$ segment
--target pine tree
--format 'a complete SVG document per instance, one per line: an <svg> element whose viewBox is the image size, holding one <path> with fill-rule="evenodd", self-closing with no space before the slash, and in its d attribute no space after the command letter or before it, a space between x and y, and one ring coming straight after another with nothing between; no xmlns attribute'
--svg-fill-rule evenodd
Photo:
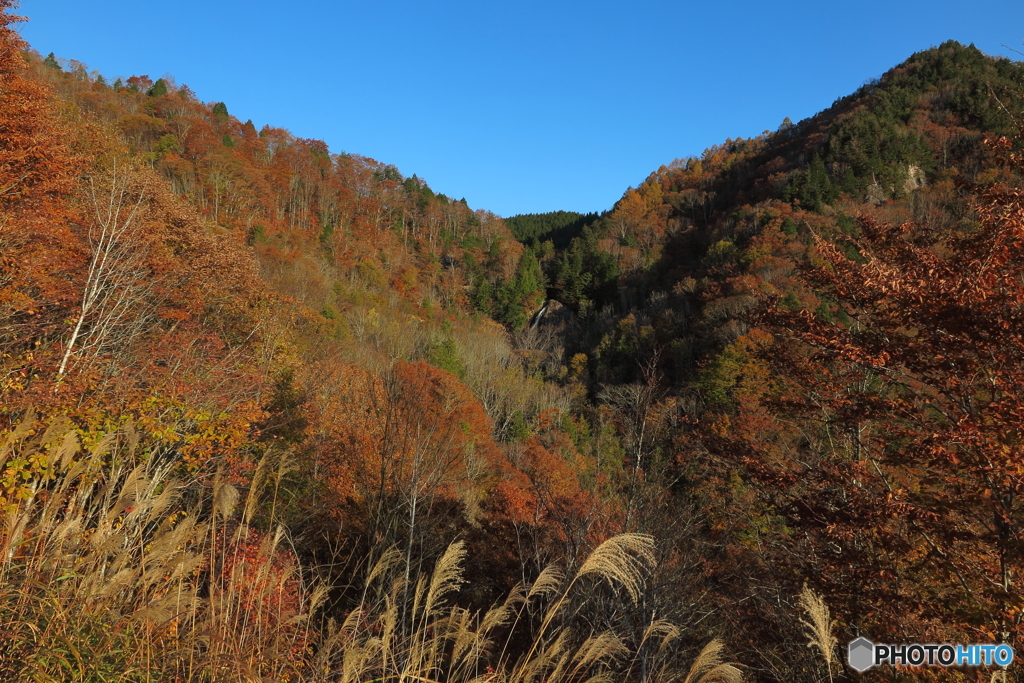
<svg viewBox="0 0 1024 683"><path fill-rule="evenodd" d="M159 97L167 94L168 90L167 85L165 80L161 78L157 80L155 84L148 90L147 95L154 97Z"/></svg>

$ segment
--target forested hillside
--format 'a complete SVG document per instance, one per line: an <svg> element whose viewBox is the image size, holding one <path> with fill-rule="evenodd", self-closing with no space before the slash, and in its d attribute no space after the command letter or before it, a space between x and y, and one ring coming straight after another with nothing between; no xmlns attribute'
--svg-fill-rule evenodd
<svg viewBox="0 0 1024 683"><path fill-rule="evenodd" d="M951 42L917 55L811 119L662 166L602 215L567 212L500 217L439 193L393 166L232 117L228 102L205 103L169 77L109 80L80 63L34 53L12 29L11 0L0 0L0 461L0 635L0 677L5 680L288 681L751 681L893 680L883 668L859 678L840 664L846 642L863 633L878 642L1014 642L1021 623L1020 460L1024 212L1020 202L1019 128L1024 67ZM958 672L928 671L937 680L974 680ZM817 646L809 649L806 621L818 619Z"/></svg>
<svg viewBox="0 0 1024 683"><path fill-rule="evenodd" d="M659 169L544 264L554 296L574 310L565 348L585 379L590 399L620 415L618 429L628 462L644 463L644 486L665 494L677 512L686 500L701 512L683 516L723 553L704 557L718 608L751 651L740 656L768 680L811 680L823 674L780 665L779 633L798 639L778 605L807 583L822 592L837 618L840 644L864 633L877 642L1014 642L1019 625L1020 522L1019 379L1020 253L1020 135L1024 66L950 41L910 59L813 118L746 140L735 140ZM660 535L665 523L640 514L631 527Z"/></svg>

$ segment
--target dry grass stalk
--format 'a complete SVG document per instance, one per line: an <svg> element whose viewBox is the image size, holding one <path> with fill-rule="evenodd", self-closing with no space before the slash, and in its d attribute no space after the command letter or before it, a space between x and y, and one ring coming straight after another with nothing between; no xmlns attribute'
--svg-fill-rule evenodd
<svg viewBox="0 0 1024 683"><path fill-rule="evenodd" d="M295 570L276 550L282 534L266 535L254 554L246 525L233 522L240 532L230 536L223 532L239 497L237 491L223 483L210 493L193 497L213 504L186 506L181 495L185 487L170 476L172 465L157 452L144 459L137 454L138 436L130 428L102 437L90 451L82 452L69 420L54 420L41 436L35 432L35 418L30 414L0 446L0 470L22 468L28 475L4 486L0 522L0 679L54 681L117 680L241 681L272 677L276 680L297 680L301 650L312 635L307 617L325 592L305 593L294 579Z"/></svg>
<svg viewBox="0 0 1024 683"><path fill-rule="evenodd" d="M327 586L304 591L295 566L280 549L287 539L282 528L260 534L251 523L273 506L273 494L289 464L283 459L261 461L254 485L245 495L218 477L207 490L189 492L194 504L185 505L186 485L171 478L170 458L138 456L140 437L129 429L101 438L92 449L83 452L68 422L55 422L40 436L30 419L1 443L0 468L33 461L36 470L17 491L6 491L0 518L0 679L52 681L127 680L200 682L265 680L352 683L370 681L476 683L567 683L623 680L636 657L616 633L579 630L566 606L583 577L593 577L623 589L634 601L642 594L644 575L653 563L653 544L649 536L618 536L601 545L568 581L556 567L544 570L533 585L516 587L503 602L479 615L451 604L463 582L464 545L454 543L438 561L431 575L406 580L403 555L387 551L369 572L361 603L341 622L315 630L310 617L327 596ZM678 680L683 676L668 665L668 644L680 634L674 625L659 620L648 628L643 641L656 644L650 682ZM738 682L737 669L722 662L717 640L703 651L686 678L687 683ZM511 639L532 626L536 631L524 654L512 655ZM526 618L527 607L540 613Z"/></svg>
<svg viewBox="0 0 1024 683"><path fill-rule="evenodd" d="M703 648L691 667L683 683L738 683L743 680L741 671L735 666L722 661L722 653L725 645L718 639L714 639Z"/></svg>
<svg viewBox="0 0 1024 683"><path fill-rule="evenodd" d="M403 628L401 602L405 599L404 568L387 552L369 573L375 582L392 581L389 591L367 586L362 603L350 613L341 626L335 626L318 653L317 670L326 672L324 680L354 683L370 680L467 683L534 683L541 680L551 683L619 681L628 675L631 651L614 631L592 633L578 631L564 612L570 594L583 576L593 576L618 585L617 579L627 579L639 595L651 548L648 537L630 536L613 538L589 558L567 583L559 570L550 567L541 574L533 586L518 586L502 603L479 615L445 603L463 582L461 564L465 556L462 544L454 544L437 563L431 576L417 581L408 615L416 621L413 630ZM740 680L738 668L721 662L721 645L716 641L706 648L690 673L689 683L733 683ZM510 644L530 602L540 603L539 624L525 653L519 656L510 655ZM670 654L668 643L679 635L679 629L666 621L658 621L649 628L646 638L656 645L656 656ZM648 682L680 680L683 675L666 665L653 667ZM624 553L630 554L630 561L621 562Z"/></svg>
<svg viewBox="0 0 1024 683"><path fill-rule="evenodd" d="M616 536L601 544L585 561L576 575L576 579L589 575L599 576L613 586L617 584L625 589L634 603L638 602L646 572L656 563L653 537L642 534L628 533Z"/></svg>
<svg viewBox="0 0 1024 683"><path fill-rule="evenodd" d="M807 616L807 619L800 618L800 622L804 625L809 648L817 647L824 657L830 681L834 678L832 672L835 659L835 649L837 645L837 640L832 634L834 622L831 618L829 608L822 597L805 585L799 597L799 604Z"/></svg>

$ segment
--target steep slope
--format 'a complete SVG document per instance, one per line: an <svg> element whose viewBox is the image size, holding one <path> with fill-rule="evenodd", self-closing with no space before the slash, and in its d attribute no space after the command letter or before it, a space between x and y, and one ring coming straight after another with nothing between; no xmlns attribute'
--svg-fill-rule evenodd
<svg viewBox="0 0 1024 683"><path fill-rule="evenodd" d="M603 363L600 347L619 344L613 328L630 312L638 319L636 335L647 328L661 351L662 370L676 383L691 378L700 362L736 336L735 315L753 303L752 295L762 290L784 296L787 305L835 313L791 277L797 265L807 260L810 233L837 235L857 231L855 217L862 215L895 222L914 219L945 227L967 220L967 211L954 179L984 182L1002 178L982 140L987 135L1005 135L1017 130L1012 113L1020 110L1024 66L985 55L951 41L915 56L812 118L748 140L731 140L705 151L701 158L679 159L653 173L637 188L628 190L612 209L546 267L556 297L568 305L590 311L607 310L585 326L584 344L572 350L589 354L597 382L624 378L613 369L645 357L651 349Z"/></svg>
<svg viewBox="0 0 1024 683"><path fill-rule="evenodd" d="M67 418L87 443L134 442L131 450L167 467L207 517L220 484L258 492L267 459L283 469L274 505L249 509L245 525L257 536L283 523L301 560L323 565L322 577L334 585L353 586L349 568L372 562L390 547L400 547L407 576L434 562L459 537L471 543L474 587L463 600L483 608L552 561L579 564L586 553L619 527L620 509L608 477L622 477L622 464L590 462L581 454L608 433L592 435L575 414L576 387L547 380L559 374L561 356L542 339L515 336L544 298L544 282L536 257L515 240L499 217L435 193L417 176L406 178L394 167L354 155L331 153L323 143L237 121L222 102L205 104L170 80L137 76L111 83L77 63L21 51L10 72L31 100L9 114L8 126L32 106L46 115L32 130L52 165L39 167L37 204L10 195L4 208L15 215L2 258L23 268L7 285L3 401L5 434L24 434L18 426ZM43 464L18 460L1 491L7 501L29 496ZM362 595L354 588L336 592L328 610L336 616ZM34 207L46 212L47 232L33 232ZM24 153L21 138L5 143L12 154Z"/></svg>
<svg viewBox="0 0 1024 683"><path fill-rule="evenodd" d="M412 673L427 680L474 678L491 666L503 680L676 680L713 635L730 633L753 679L819 681L825 676L804 642L796 595L808 580L835 606L846 636L860 629L896 639L1010 637L1014 591L990 589L993 557L1016 563L1014 495L991 533L972 536L987 564L965 582L986 598L968 607L944 555L966 561L964 526L947 525L933 547L900 526L902 513L932 524L948 508L960 520L987 515L994 489L973 469L966 496L940 511L957 470L932 488L927 468L896 472L902 452L882 442L897 431L920 452L931 435L950 431L933 407L908 400L922 382L881 382L862 329L883 321L914 350L922 319L894 315L885 291L866 314L828 272L854 272L908 234L917 258L955 264L959 248L1012 222L981 201L1011 202L1019 171L985 136L1014 132L1024 68L951 42L918 55L809 120L661 167L601 217L561 212L503 219L442 195L389 165L235 119L224 103L204 103L170 80L136 76L111 84L82 65L26 52L4 12L0 78L0 349L4 579L21 588L0 596L0 610L21 636L0 645L0 671L15 678L61 666L49 654L73 641L92 669L199 679L225 669L288 681L341 677L359 656L376 663L351 675L355 681L389 677L426 642L438 657L470 642L471 660L425 665ZM513 593L493 631L472 631L473 614L430 604L427 592L482 609ZM987 448L1016 448L1016 427L1001 435L1008 408L969 433ZM80 630L50 608L69 599L90 608ZM890 406L925 416L918 431L885 418ZM906 262L895 258L883 286L908 287ZM621 531L643 533L613 543L593 562L584 559L600 542ZM332 588L328 595L298 577L301 561ZM1016 323L991 302L984 308L993 328ZM1012 360L1015 347L989 335L985 347ZM830 334L848 343L830 355L813 344ZM384 633L401 654L372 659ZM923 227L901 232L873 226L910 220ZM843 515L847 505L874 517L863 525ZM186 619L168 605L175 594L187 596ZM529 599L512 587L543 578ZM119 591L101 587L110 575L132 584ZM378 584L360 579L379 560ZM559 647L577 668L557 668ZM508 644L488 653L484 635ZM169 564L146 570L154 551ZM543 569L562 562L571 579ZM444 557L434 582L425 573Z"/></svg>
<svg viewBox="0 0 1024 683"><path fill-rule="evenodd" d="M971 308L941 307L940 288L962 286L930 279L986 262L1018 274L997 242L1019 233L1019 142L997 140L1018 133L1024 93L1024 65L950 42L917 55L810 119L749 140L732 140L656 171L544 265L555 296L576 313L563 327L567 363L616 426L626 463L637 473L626 497L629 523L674 545L679 561L700 564L713 585L705 607L750 646L743 656L762 680L813 680L818 663L792 655L803 639L794 598L805 581L823 590L840 618L841 642L863 634L888 642L1015 637L1017 591L1007 581L1022 565L1016 533L1022 512L1013 502L1020 484L1014 468L985 459L1015 445L984 431L1017 434L1015 362L993 360L1017 353L1014 322L983 323L987 295L1006 302L1005 315L1015 321L1017 301L991 279L977 278ZM666 580L650 603L671 612L671 588ZM966 463L988 461L989 483ZM977 540L974 553L957 544L968 537ZM981 377L1000 387L984 395ZM944 334L949 347L924 341ZM886 367L887 357L907 365Z"/></svg>

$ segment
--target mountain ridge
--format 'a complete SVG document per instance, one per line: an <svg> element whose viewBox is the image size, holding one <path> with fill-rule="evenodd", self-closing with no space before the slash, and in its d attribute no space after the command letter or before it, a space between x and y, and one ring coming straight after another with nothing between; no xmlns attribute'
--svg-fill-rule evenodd
<svg viewBox="0 0 1024 683"><path fill-rule="evenodd" d="M5 213L0 246L0 349L5 579L31 599L0 599L4 621L33 636L0 645L0 671L15 677L55 668L51 654L72 639L88 671L132 671L161 680L200 679L228 668L288 680L325 680L364 658L355 680L411 676L475 681L482 667L503 680L576 680L589 675L628 680L676 680L714 671L739 681L714 644L723 633L748 676L760 681L818 681L835 665L806 648L801 586L813 586L837 612L836 635L959 638L1015 632L1013 587L991 590L992 558L1019 569L1013 486L955 469L974 455L948 445L962 426L926 372L906 382L884 364L898 355L909 375L916 350L974 364L970 350L930 346L918 317L903 318L891 292L923 288L924 261L934 264L936 286L958 286L956 249L989 256L987 235L1016 234L1011 199L1021 186L1013 111L1024 111L1024 66L950 41L914 56L813 117L748 140L734 139L657 169L601 215L557 212L503 218L441 194L390 165L234 118L224 102L203 103L171 79L136 76L111 84L80 65L34 54L13 33L5 10L0 58L0 205ZM993 381L961 396L985 418L970 436L1013 461L1015 419L1015 342L1000 331L1017 324L984 298L1015 296L994 288L961 312L962 326L1009 360L975 373ZM79 628L46 610L129 574L122 591L101 592ZM104 553L66 540L84 534L96 540L134 539L113 572ZM487 634L505 644L496 653L467 625L497 603L511 607ZM387 633L395 650L413 654L426 641L438 657L409 674L394 652L375 657ZM987 564L961 583L951 579L971 557L958 541L970 532ZM991 534L956 521L985 515L989 504L1000 506ZM451 642L472 643L471 664L443 659ZM141 571L156 552L177 558L166 572ZM188 597L185 616L163 617L175 590ZM873 330L883 328L904 347L888 350ZM945 394L966 382L953 373Z"/></svg>

